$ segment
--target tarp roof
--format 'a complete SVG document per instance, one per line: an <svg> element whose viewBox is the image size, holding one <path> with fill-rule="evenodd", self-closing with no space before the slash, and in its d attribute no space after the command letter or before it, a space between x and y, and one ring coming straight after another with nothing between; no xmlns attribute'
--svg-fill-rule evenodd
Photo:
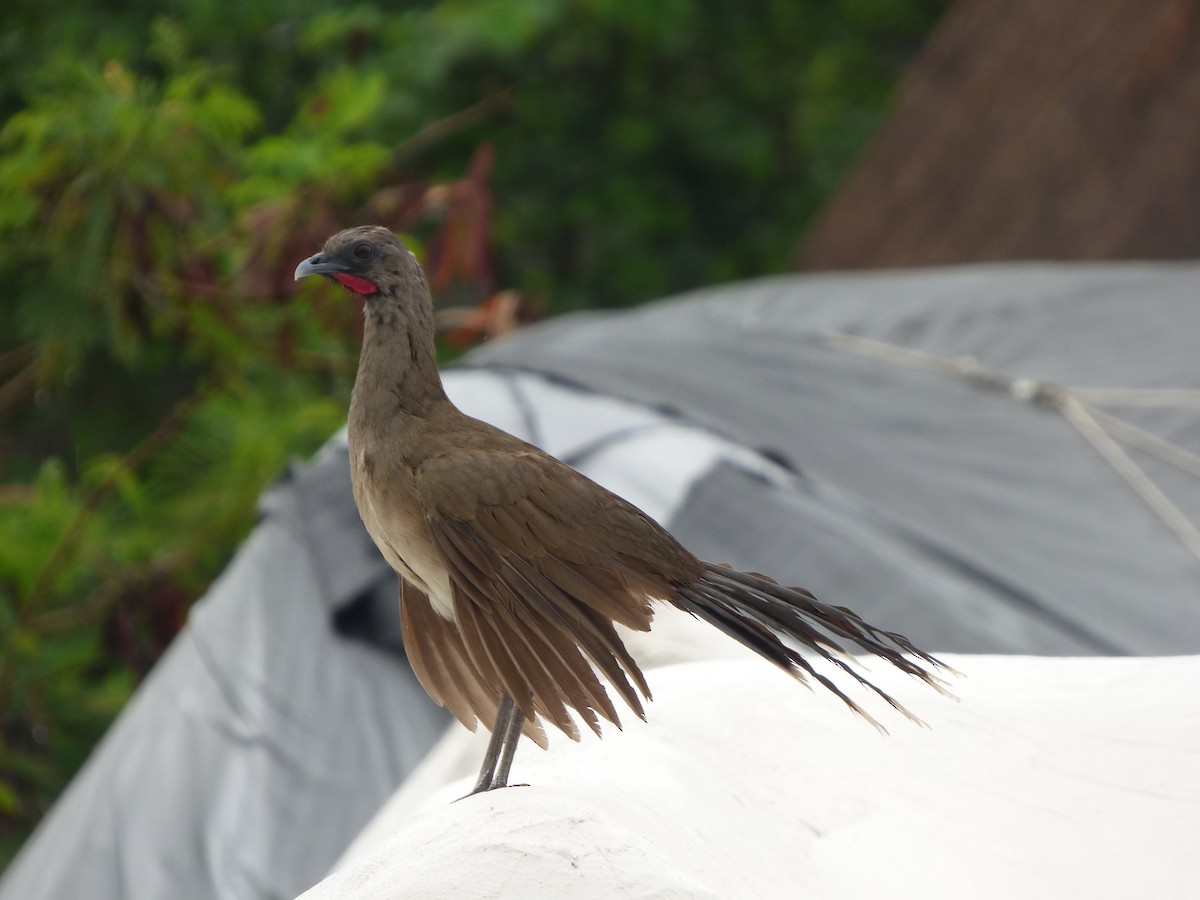
<svg viewBox="0 0 1200 900"><path fill-rule="evenodd" d="M971 655L947 659L967 674L955 684L962 702L952 703L893 671L876 671L888 691L926 718L928 730L900 721L882 736L847 712L833 696L810 694L760 660L699 661L646 672L655 696L646 724L635 722L602 741L553 741L547 753L525 748L516 757L516 787L456 801L471 785L470 763L454 768L472 736L460 728L448 734L327 878L301 900L490 900L494 898L740 900L969 897L975 900L1156 897L1190 899L1196 892L1195 836L1200 827L1200 777L1193 762L1200 745L1200 710L1189 695L1200 670L1200 658L1080 658Z"/></svg>
<svg viewBox="0 0 1200 900"><path fill-rule="evenodd" d="M664 409L782 462L796 477L784 491L752 486L751 478L722 470L700 485L671 527L695 552L775 575L840 599L929 645L959 651L1063 653L1185 653L1200 647L1200 559L1123 476L1062 410L1084 401L1184 450L1200 451L1200 266L1192 263L984 266L874 274L785 277L714 289L628 313L555 320L476 355L479 365L519 367ZM1200 523L1200 459L1171 464L1124 441L1133 460L1192 523ZM955 375L937 367L912 368L871 344L831 340L831 334L854 336L960 363L965 359L1011 380L1011 385ZM1072 404L1058 405L1040 388L1071 388ZM1128 435L1101 419L1110 434Z"/></svg>

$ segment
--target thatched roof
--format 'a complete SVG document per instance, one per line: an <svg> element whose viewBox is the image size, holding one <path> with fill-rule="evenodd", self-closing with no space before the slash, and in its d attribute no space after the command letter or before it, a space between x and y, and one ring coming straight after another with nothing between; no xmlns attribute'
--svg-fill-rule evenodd
<svg viewBox="0 0 1200 900"><path fill-rule="evenodd" d="M961 0L948 13L902 83L889 119L803 241L797 261L805 268L874 267L1004 259L1200 258L1200 5L1192 0L1081 0L992 2Z"/></svg>

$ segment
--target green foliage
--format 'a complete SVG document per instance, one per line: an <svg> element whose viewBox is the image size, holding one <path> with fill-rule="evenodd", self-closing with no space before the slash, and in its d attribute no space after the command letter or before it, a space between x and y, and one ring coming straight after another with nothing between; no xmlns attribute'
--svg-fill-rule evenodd
<svg viewBox="0 0 1200 900"><path fill-rule="evenodd" d="M330 5L309 0L230 3L115 0L102 12L78 0L57 3L52 17L31 0L9 0L0 44L0 392L0 864L57 794L251 525L256 497L291 456L310 454L343 420L356 351L357 311L342 294L290 280L295 263L340 226L373 220L407 232L445 295L485 298L502 284L552 310L631 303L690 287L784 269L798 233L874 127L898 70L944 6L939 0L716 0L702 5L675 0L456 0Z"/></svg>

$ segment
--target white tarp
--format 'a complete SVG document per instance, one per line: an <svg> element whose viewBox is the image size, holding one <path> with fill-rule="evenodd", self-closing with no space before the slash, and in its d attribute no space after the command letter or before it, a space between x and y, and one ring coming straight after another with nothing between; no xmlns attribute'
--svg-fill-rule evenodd
<svg viewBox="0 0 1200 900"><path fill-rule="evenodd" d="M470 789L471 778L437 784L464 748L466 731L451 735L402 791L334 875L304 895L304 900L413 900L553 897L557 900L604 900L615 897L732 900L971 897L976 898L1193 898L1200 880L1195 844L1200 831L1200 710L1192 689L1200 678L1200 658L1114 659L954 656L948 661L965 671L956 705L891 672L877 672L889 690L928 721L929 731L885 714L891 733L883 737L829 696L806 693L773 668L750 660L682 664L651 671L650 722L577 745L556 740L547 754L530 745L517 754L514 776L530 784L452 801Z"/></svg>

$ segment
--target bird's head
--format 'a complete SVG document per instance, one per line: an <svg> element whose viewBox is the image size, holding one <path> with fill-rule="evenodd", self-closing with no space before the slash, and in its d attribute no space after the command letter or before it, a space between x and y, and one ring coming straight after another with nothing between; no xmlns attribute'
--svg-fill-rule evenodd
<svg viewBox="0 0 1200 900"><path fill-rule="evenodd" d="M320 252L301 262L295 270L295 280L311 275L323 275L338 282L354 293L367 296L394 293L405 285L421 279L420 267L414 256L390 230L381 226L361 226L342 231L329 238Z"/></svg>

